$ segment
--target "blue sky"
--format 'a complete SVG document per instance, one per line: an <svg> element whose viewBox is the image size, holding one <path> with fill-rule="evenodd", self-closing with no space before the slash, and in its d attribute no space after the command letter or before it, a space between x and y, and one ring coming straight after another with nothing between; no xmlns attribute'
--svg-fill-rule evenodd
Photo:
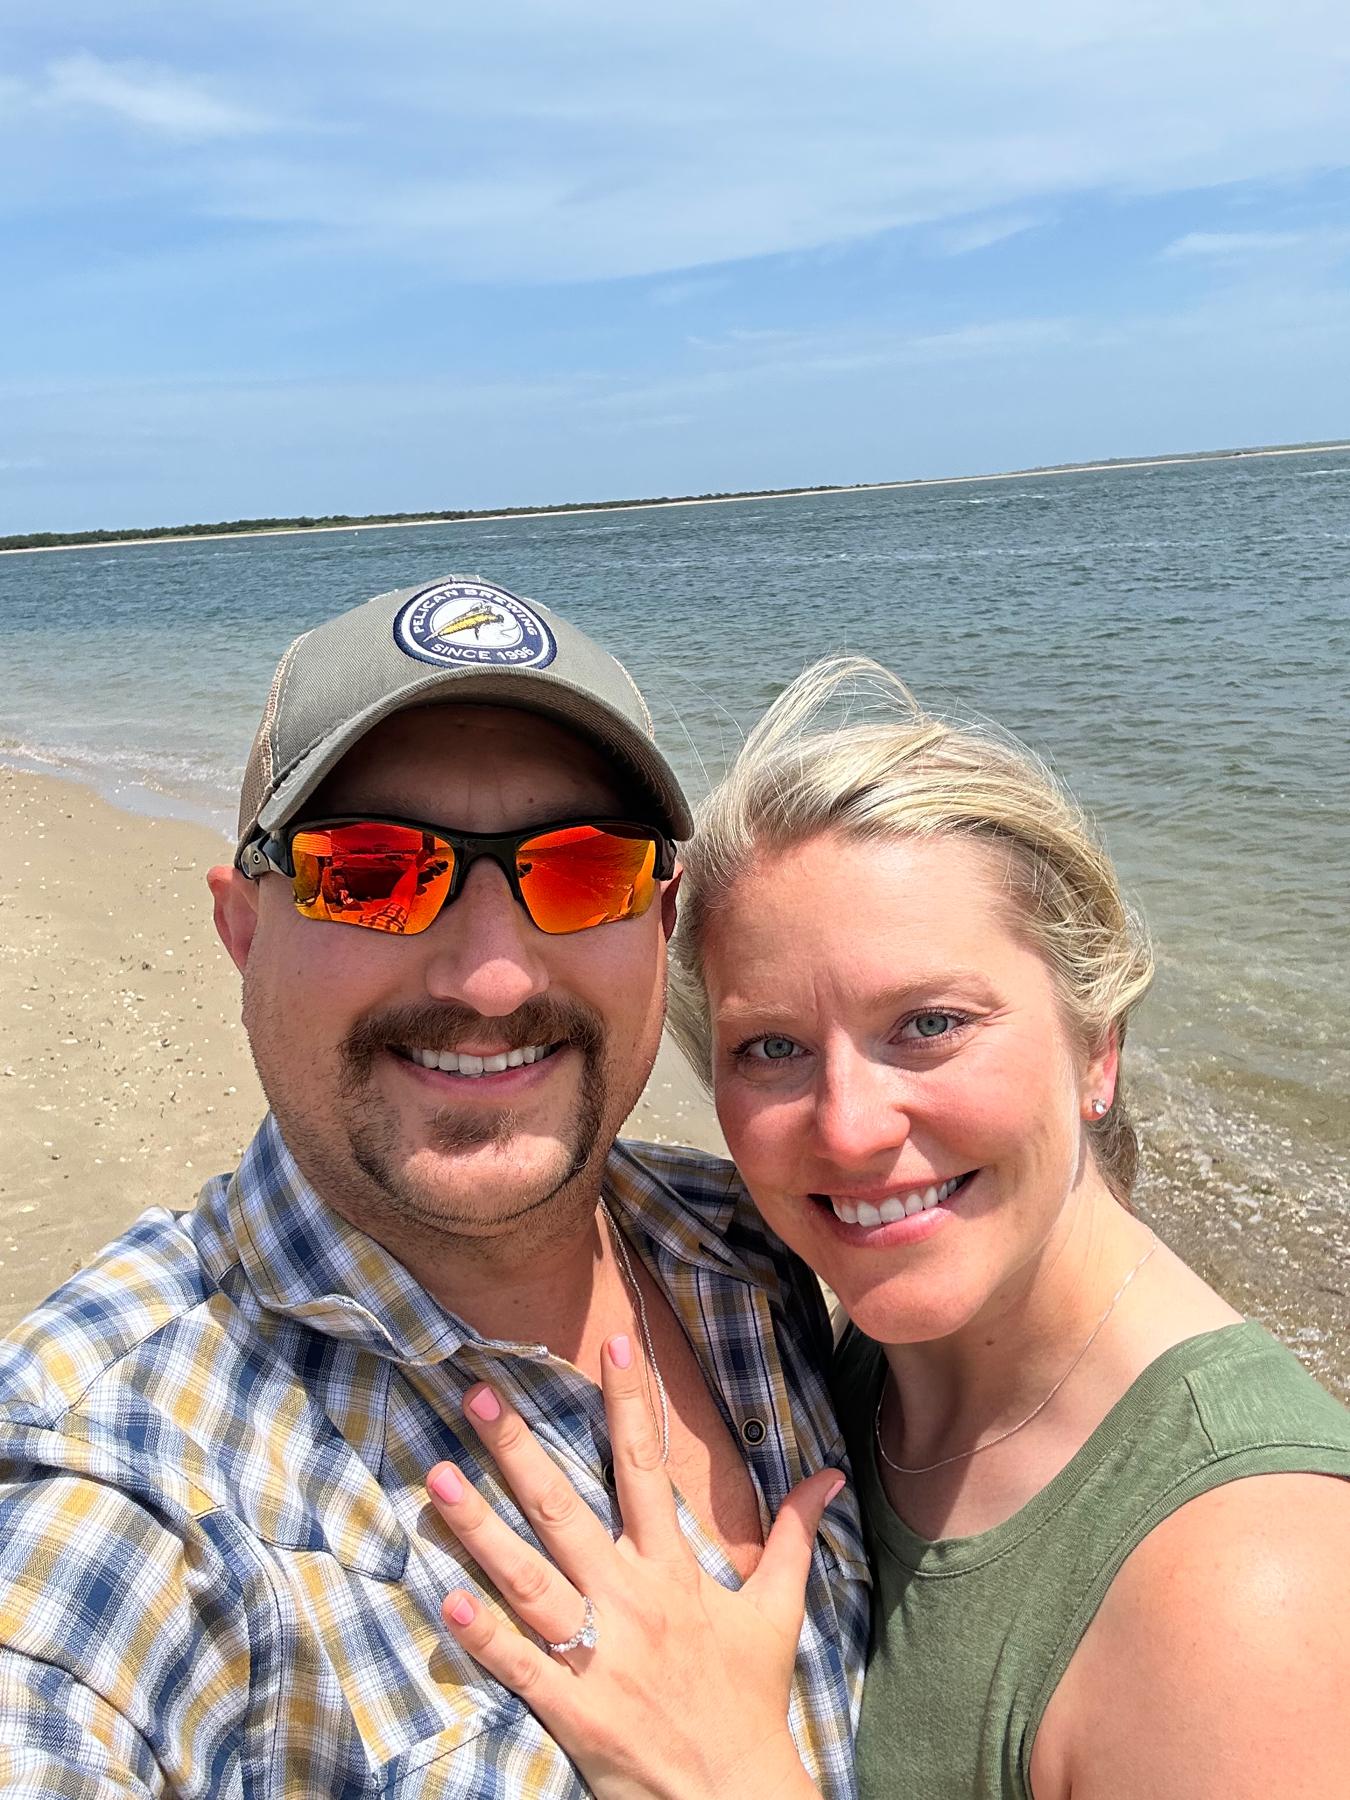
<svg viewBox="0 0 1350 1800"><path fill-rule="evenodd" d="M467 507L959 473L1116 455L1350 434L1350 9L1340 0L1034 0L887 0L881 4L614 3L184 0L10 0L0 19L0 531L166 523L251 515Z"/></svg>

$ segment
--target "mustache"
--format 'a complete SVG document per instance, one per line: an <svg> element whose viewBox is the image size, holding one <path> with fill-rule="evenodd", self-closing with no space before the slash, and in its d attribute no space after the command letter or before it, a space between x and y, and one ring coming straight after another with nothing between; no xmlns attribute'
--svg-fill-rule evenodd
<svg viewBox="0 0 1350 1800"><path fill-rule="evenodd" d="M342 1057L350 1072L362 1073L391 1045L412 1046L443 1052L457 1052L464 1043L487 1036L507 1050L538 1044L569 1043L581 1051L588 1062L598 1059L604 1047L606 1032L600 1014L576 999L543 995L528 1000L511 1014L488 1018L457 1002L412 1004L379 1012L357 1022L342 1043Z"/></svg>

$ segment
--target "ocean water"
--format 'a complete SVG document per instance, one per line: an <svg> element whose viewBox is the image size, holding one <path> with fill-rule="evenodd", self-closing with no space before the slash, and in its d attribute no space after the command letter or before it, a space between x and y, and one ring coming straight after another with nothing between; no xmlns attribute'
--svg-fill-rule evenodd
<svg viewBox="0 0 1350 1800"><path fill-rule="evenodd" d="M555 606L621 654L651 699L665 743L697 791L726 764L745 726L804 663L835 649L869 653L899 671L928 705L999 720L1047 756L1093 812L1156 936L1161 975L1136 1032L1136 1062L1153 1111L1180 1144L1190 1129L1233 1191L1278 1192L1345 1216L1350 1153L1350 456L1326 452L777 500L329 534L115 547L0 557L0 758L87 777L127 804L226 822L273 664L296 632L371 594L460 570Z"/></svg>

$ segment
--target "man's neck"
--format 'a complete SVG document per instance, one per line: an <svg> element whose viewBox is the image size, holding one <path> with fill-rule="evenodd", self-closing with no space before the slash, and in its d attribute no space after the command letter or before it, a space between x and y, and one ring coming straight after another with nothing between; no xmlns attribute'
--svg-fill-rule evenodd
<svg viewBox="0 0 1350 1800"><path fill-rule="evenodd" d="M413 1212L387 1194L336 1192L324 1181L325 1169L306 1166L302 1151L286 1142L299 1176L319 1200L397 1259L428 1296L481 1337L497 1342L546 1346L550 1353L588 1367L578 1356L594 1337L594 1373L599 1374L599 1332L625 1329L621 1301L624 1290L601 1200L606 1161L601 1155L515 1218L484 1222L476 1228L460 1229L428 1212ZM600 1326L594 1322L598 1309L604 1316Z"/></svg>
<svg viewBox="0 0 1350 1800"><path fill-rule="evenodd" d="M545 1345L551 1353L577 1363L598 1301L612 1286L613 1247L606 1241L598 1206L572 1228L541 1243L535 1233L493 1240L486 1255L479 1239L470 1255L427 1258L424 1267L413 1270L432 1297L483 1337L503 1342Z"/></svg>

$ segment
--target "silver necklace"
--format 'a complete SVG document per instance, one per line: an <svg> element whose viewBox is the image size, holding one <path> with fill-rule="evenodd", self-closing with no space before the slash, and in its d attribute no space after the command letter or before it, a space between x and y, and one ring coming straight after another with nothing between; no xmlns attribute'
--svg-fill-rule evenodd
<svg viewBox="0 0 1350 1800"><path fill-rule="evenodd" d="M643 1293L638 1283L624 1238L602 1197L599 1207L605 1218L623 1275L633 1296L648 1367L655 1384L659 1401L661 1440L661 1458L663 1465L668 1461L670 1441L670 1427L668 1395L657 1361Z"/></svg>
<svg viewBox="0 0 1350 1800"><path fill-rule="evenodd" d="M1034 1420L1052 1400L1079 1365L1110 1317L1121 1297L1157 1247L1157 1237L1150 1231L1148 1248L1127 1274L1082 1347L1068 1367L1036 1407L1016 1424L996 1436L965 1450L926 1465L908 1466L898 1464L888 1454L884 1445L882 1431L882 1413L890 1381L884 1383L876 1411L874 1428L878 1452L887 1466L896 1472L911 1475L927 1472L976 1455L1005 1441Z"/></svg>

